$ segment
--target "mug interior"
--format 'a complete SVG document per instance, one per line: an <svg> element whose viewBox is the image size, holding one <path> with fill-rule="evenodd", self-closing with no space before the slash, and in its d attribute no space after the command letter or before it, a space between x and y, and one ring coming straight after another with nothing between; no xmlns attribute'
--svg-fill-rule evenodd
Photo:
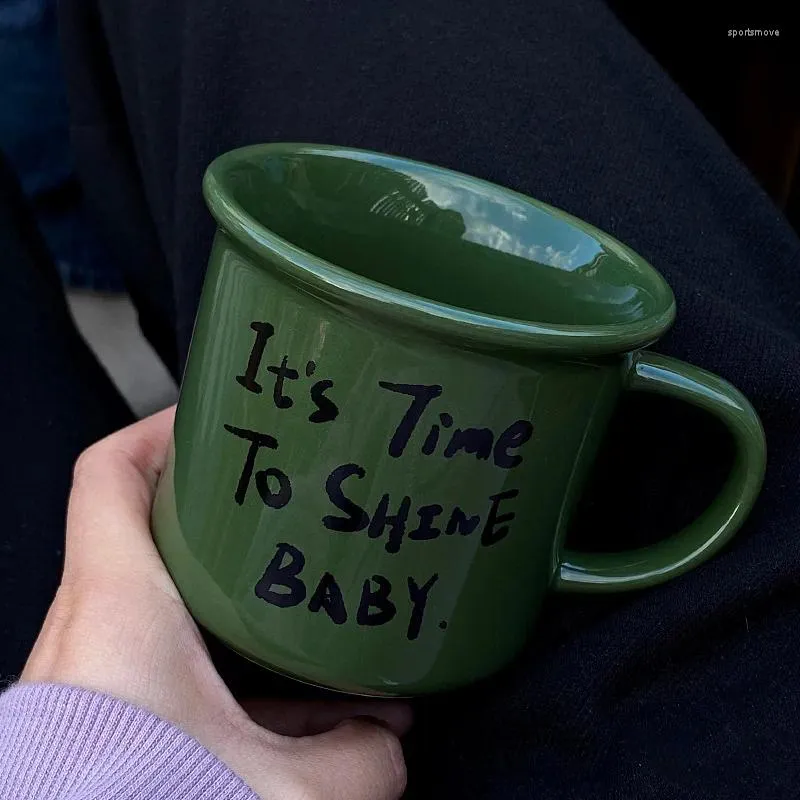
<svg viewBox="0 0 800 800"><path fill-rule="evenodd" d="M315 146L268 145L239 151L242 155L217 166L217 178L232 202L257 223L295 247L361 277L424 299L495 317L560 326L604 326L629 325L668 315L674 301L670 290L658 273L632 250L596 228L553 207L483 181L425 164L363 151Z"/></svg>

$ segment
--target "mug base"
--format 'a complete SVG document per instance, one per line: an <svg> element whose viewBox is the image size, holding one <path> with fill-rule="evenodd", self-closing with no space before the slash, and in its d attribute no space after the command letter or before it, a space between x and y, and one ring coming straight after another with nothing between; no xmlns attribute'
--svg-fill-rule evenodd
<svg viewBox="0 0 800 800"><path fill-rule="evenodd" d="M269 664L249 654L236 646L202 623L200 623L203 628L227 648L245 660L270 673L316 689L352 697L361 697L371 699L409 699L424 694L428 694L432 692L407 693L402 691L396 692L383 692L375 688L357 687L346 688L315 680L284 668Z"/></svg>

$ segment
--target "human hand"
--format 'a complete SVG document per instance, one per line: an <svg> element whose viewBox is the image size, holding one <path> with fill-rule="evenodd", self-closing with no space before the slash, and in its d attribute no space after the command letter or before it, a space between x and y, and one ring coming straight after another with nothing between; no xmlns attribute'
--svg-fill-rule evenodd
<svg viewBox="0 0 800 800"><path fill-rule="evenodd" d="M411 724L409 707L398 703L360 700L323 703L264 701L253 707L251 716L237 703L214 668L198 630L160 558L150 535L149 520L156 482L163 465L174 416L172 408L133 425L93 445L80 458L75 468L67 522L65 565L62 581L20 681L61 683L105 692L147 709L183 729L240 775L265 800L337 800L393 800L403 794L406 770L398 737ZM365 715L381 721L386 727L355 718Z"/></svg>

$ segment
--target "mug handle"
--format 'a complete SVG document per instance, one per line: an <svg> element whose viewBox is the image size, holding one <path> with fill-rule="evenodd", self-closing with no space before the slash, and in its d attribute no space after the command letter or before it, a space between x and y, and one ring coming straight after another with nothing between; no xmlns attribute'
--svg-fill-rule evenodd
<svg viewBox="0 0 800 800"><path fill-rule="evenodd" d="M720 550L740 527L753 506L763 479L766 462L766 444L762 425L752 405L736 388L718 376L676 359L650 352L642 352L632 355L626 387L634 391L646 391L684 400L716 415L731 432L735 445L735 459L731 472L719 494L701 516L681 531L657 543L643 548L615 553L562 552L553 587L559 591L593 593L629 590L655 585L682 574L702 563Z"/></svg>

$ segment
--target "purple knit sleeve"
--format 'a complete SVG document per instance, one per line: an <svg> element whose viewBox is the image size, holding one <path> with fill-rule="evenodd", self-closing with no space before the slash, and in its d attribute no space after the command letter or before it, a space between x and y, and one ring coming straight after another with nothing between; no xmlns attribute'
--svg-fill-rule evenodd
<svg viewBox="0 0 800 800"><path fill-rule="evenodd" d="M0 697L0 800L138 800L145 797L154 800L258 800L257 795L223 763L183 731L148 712L106 695L72 687L46 684L21 684L7 690Z"/></svg>

